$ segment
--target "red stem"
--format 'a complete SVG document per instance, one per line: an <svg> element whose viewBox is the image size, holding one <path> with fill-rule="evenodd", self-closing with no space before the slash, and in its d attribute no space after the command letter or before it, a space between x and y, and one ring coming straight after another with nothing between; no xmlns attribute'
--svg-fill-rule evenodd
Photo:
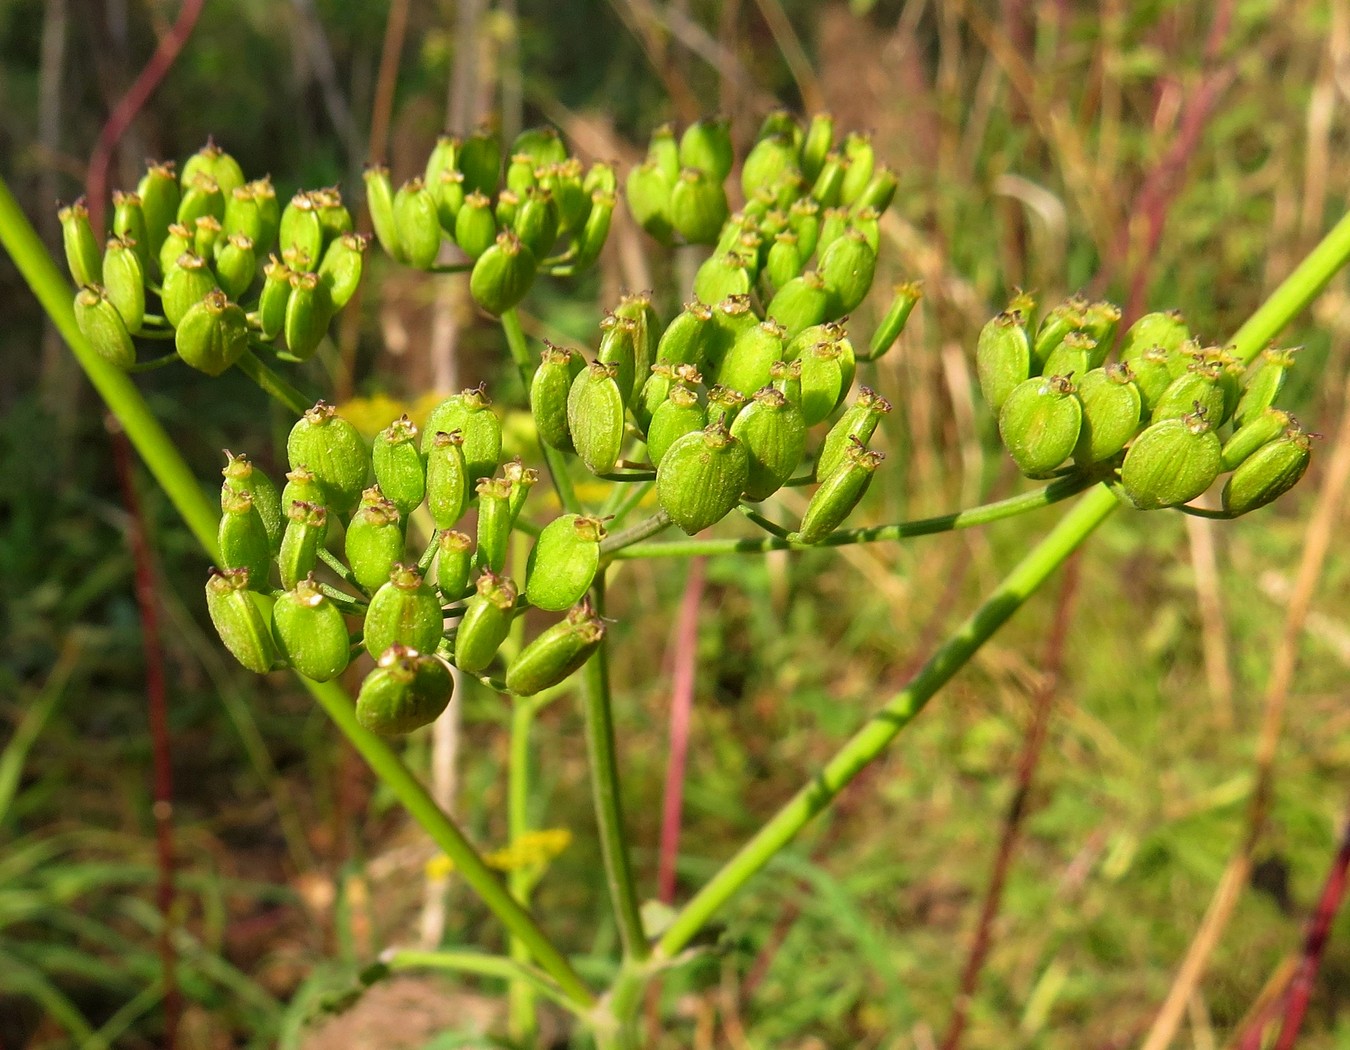
<svg viewBox="0 0 1350 1050"><path fill-rule="evenodd" d="M667 904L674 903L676 886L676 867L681 829L682 804L696 668L698 613L704 588L705 562L701 557L691 560L674 640L669 738L669 756L664 791L658 867L658 897Z"/></svg>
<svg viewBox="0 0 1350 1050"><path fill-rule="evenodd" d="M1347 869L1350 865L1350 817L1346 818L1339 847L1324 885L1320 899L1308 926L1301 963L1289 986L1282 1026L1275 1050L1291 1050L1298 1035L1329 939L1333 922L1345 895L1347 880Z"/></svg>
<svg viewBox="0 0 1350 1050"><path fill-rule="evenodd" d="M171 936L174 893L174 856L172 814L173 795L170 734L168 726L166 678L159 630L157 604L157 573L146 534L145 523L132 472L130 444L120 428L113 432L112 451L123 502L128 514L128 536L134 560L135 590L142 635L149 725L152 739L154 783L153 787L157 869L156 904L161 916L159 947L164 987L164 1048L173 1050L182 1007L175 974L176 962Z"/></svg>
<svg viewBox="0 0 1350 1050"><path fill-rule="evenodd" d="M177 20L159 43L156 50L131 86L119 101L101 131L91 156L86 177L86 187L91 224L96 233L104 230L105 206L107 195L108 171L114 150L131 123L172 66L193 30L204 5L204 0L184 0Z"/></svg>
<svg viewBox="0 0 1350 1050"><path fill-rule="evenodd" d="M1079 576L1079 558L1076 553L1065 567L1065 576L1044 657L1044 682L1036 694L1032 715L1019 760L1015 790L1009 804L994 866L961 980L942 1050L957 1050L969 1012L992 941L992 931L1025 819L1036 770L1048 732L1049 720L1062 667L1065 643L1071 622Z"/></svg>

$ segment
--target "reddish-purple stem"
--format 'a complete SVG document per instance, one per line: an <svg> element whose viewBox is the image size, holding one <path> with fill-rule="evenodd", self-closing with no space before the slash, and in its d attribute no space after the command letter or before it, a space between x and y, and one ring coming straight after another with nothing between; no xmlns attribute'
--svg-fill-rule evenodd
<svg viewBox="0 0 1350 1050"><path fill-rule="evenodd" d="M942 1044L942 1050L957 1050L992 940L992 931L1024 823L1036 769L1048 734L1049 720L1062 667L1065 644L1070 626L1079 576L1079 558L1076 553L1065 566L1065 575L1043 661L1043 682L1035 696L1031 722L1027 730L1018 764L1015 790L1009 804L991 878L987 888L976 930L963 971L949 1026Z"/></svg>
<svg viewBox="0 0 1350 1050"><path fill-rule="evenodd" d="M676 867L681 829L683 793L696 672L698 613L704 589L705 559L697 558L691 561L674 638L668 760L664 791L658 867L658 897L667 904L674 903L676 887Z"/></svg>
<svg viewBox="0 0 1350 1050"><path fill-rule="evenodd" d="M1274 1050L1290 1050L1294 1044L1301 1026L1330 936L1331 927L1345 895L1347 880L1347 869L1350 865L1350 817L1347 817L1338 849L1318 903L1307 929L1301 962L1289 986L1281 1030Z"/></svg>
<svg viewBox="0 0 1350 1050"><path fill-rule="evenodd" d="M164 1048L174 1048L181 1010L181 1001L175 975L176 961L171 935L174 892L174 856L172 814L173 797L170 735L168 726L166 678L159 632L157 605L157 575L146 534L144 519L133 476L130 444L119 428L112 436L112 450L123 502L128 514L128 537L133 555L136 599L141 627L153 762L153 814L156 836L157 871L156 902L161 918L159 945L164 987Z"/></svg>
<svg viewBox="0 0 1350 1050"><path fill-rule="evenodd" d="M156 50L128 90L119 101L101 131L91 156L86 177L86 189L91 223L96 233L105 229L105 200L107 195L108 172L114 150L131 123L172 66L193 30L204 5L204 0L184 0L179 16L171 28L160 40Z"/></svg>

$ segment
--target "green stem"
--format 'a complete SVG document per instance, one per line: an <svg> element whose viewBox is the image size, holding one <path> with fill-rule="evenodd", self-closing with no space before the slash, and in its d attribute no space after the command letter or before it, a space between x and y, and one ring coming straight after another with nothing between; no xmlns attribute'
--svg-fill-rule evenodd
<svg viewBox="0 0 1350 1050"><path fill-rule="evenodd" d="M636 890L624 829L614 735L606 642L585 665L584 678L585 730L593 799L608 888L626 958L642 961L650 955L650 948L643 930ZM603 578L598 576L594 586L596 610L601 616L604 612Z"/></svg>
<svg viewBox="0 0 1350 1050"><path fill-rule="evenodd" d="M688 902L658 942L657 958L670 958L679 952L708 920L763 867L868 764L917 716L929 699L968 662L976 651L1120 504L1110 490L1101 485L1070 510L1049 535L1033 548L967 621L937 651L902 691L881 708L752 839Z"/></svg>
<svg viewBox="0 0 1350 1050"><path fill-rule="evenodd" d="M317 557L321 561L344 581L365 596L366 591L357 580L352 570L345 565L339 558L325 547L320 546L317 552Z"/></svg>
<svg viewBox="0 0 1350 1050"><path fill-rule="evenodd" d="M605 538L601 543L600 549L602 556L625 549L663 531L672 524L671 518L663 509L654 514L635 523L631 526Z"/></svg>
<svg viewBox="0 0 1350 1050"><path fill-rule="evenodd" d="M529 814L530 758L529 739L537 707L530 699L516 697L512 710L508 766L508 842L512 846L519 844L530 830ZM511 1037L523 1046L532 1039L537 1029L537 1022L533 990L529 982L516 977L511 980L508 991L508 1017ZM512 867L508 874L508 889L523 908L529 908L534 876L526 865ZM510 940L510 958L520 964L529 960L528 947L513 934Z"/></svg>
<svg viewBox="0 0 1350 1050"><path fill-rule="evenodd" d="M512 982L521 982L570 1012L582 1016L577 1004L565 995L554 982L534 968L516 960L470 951L432 951L396 950L387 954L383 961L393 971L420 969L444 970L504 978Z"/></svg>
<svg viewBox="0 0 1350 1050"><path fill-rule="evenodd" d="M594 1002L593 995L530 914L515 899L452 820L440 808L387 742L357 723L351 699L335 683L319 683L303 678L299 679L404 808L453 862L457 871L513 936L519 939L542 968L556 981L561 991L576 1004L587 1006Z"/></svg>
<svg viewBox="0 0 1350 1050"><path fill-rule="evenodd" d="M205 497L197 481L127 375L99 356L80 332L73 313L74 289L59 271L2 178L0 182L0 241L98 392L202 547L214 561L219 557L216 539L219 511Z"/></svg>
<svg viewBox="0 0 1350 1050"><path fill-rule="evenodd" d="M795 543L778 536L735 538L692 539L640 545L617 544L606 541L602 549L610 558L619 559L704 556L722 554L766 553L775 550L808 550L852 544L894 540L975 527L1039 509L1078 494L1092 483L1091 479L1078 474L1054 482L1042 488L1003 500L935 517L886 525L836 531L817 543L810 545ZM616 534L611 540L624 538L627 532Z"/></svg>
<svg viewBox="0 0 1350 1050"><path fill-rule="evenodd" d="M290 384L280 375L265 364L250 350L246 350L235 365L269 396L298 416L303 414L314 405L317 399L308 397Z"/></svg>
<svg viewBox="0 0 1350 1050"><path fill-rule="evenodd" d="M533 373L537 364L534 360L516 310L512 308L501 315L500 319L510 352L518 370L527 395L530 389ZM539 447L548 468L562 507L567 512L579 512L580 505L576 496L565 457L562 453L548 445L541 438Z"/></svg>
<svg viewBox="0 0 1350 1050"><path fill-rule="evenodd" d="M766 532L773 536L786 541L790 532L745 503L740 503L737 508L747 519Z"/></svg>
<svg viewBox="0 0 1350 1050"><path fill-rule="evenodd" d="M73 290L60 274L4 181L0 178L0 240L107 405L202 547L213 560L219 557L216 535L219 512L213 500L208 498L130 380L90 348L76 324L72 308ZM336 683L318 683L302 677L301 681L413 817L452 860L466 880L509 931L521 936L538 962L572 1002L586 1008L595 1003L595 997L528 912L521 908L485 864L455 824L442 812L388 744L356 723L351 700Z"/></svg>

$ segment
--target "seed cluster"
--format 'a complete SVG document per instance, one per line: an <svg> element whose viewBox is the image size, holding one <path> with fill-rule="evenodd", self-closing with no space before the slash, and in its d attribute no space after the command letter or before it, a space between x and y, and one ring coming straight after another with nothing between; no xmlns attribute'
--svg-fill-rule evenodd
<svg viewBox="0 0 1350 1050"><path fill-rule="evenodd" d="M1295 485L1309 466L1310 437L1292 416L1273 406L1293 362L1292 350L1268 349L1250 369L1228 350L1196 341L1178 311L1145 314L1121 336L1118 360L1107 363L1121 315L1117 306L1074 297L1050 310L1037 326L1033 321L1035 303L1024 293L982 328L975 353L982 394L997 414L1001 440L1023 473L1032 478L1052 477L1070 460L1074 470L1107 471L1124 499L1140 510L1182 506L1206 492L1221 474L1232 472L1221 491L1224 511L1234 516L1268 504Z"/></svg>

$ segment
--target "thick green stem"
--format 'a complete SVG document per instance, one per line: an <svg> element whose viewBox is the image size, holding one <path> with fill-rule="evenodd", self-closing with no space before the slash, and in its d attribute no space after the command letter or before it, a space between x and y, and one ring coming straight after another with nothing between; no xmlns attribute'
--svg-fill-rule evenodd
<svg viewBox="0 0 1350 1050"><path fill-rule="evenodd" d="M875 714L837 753L685 906L657 944L657 956L665 959L678 953L697 931L817 814L918 715L928 700L969 661L978 648L1012 615L1119 504L1109 489L1101 485L1079 502L1044 540L1031 550L979 608L926 663L905 688Z"/></svg>
<svg viewBox="0 0 1350 1050"><path fill-rule="evenodd" d="M72 309L73 291L61 275L3 180L0 178L0 239L111 411L202 547L213 559L218 557L217 538L218 507L208 498L130 380L97 355L79 331ZM595 998L529 913L519 906L452 821L438 807L388 744L356 723L352 702L337 684L300 680L410 813L418 821L508 930L523 939L540 965L575 1004L588 1008Z"/></svg>
<svg viewBox="0 0 1350 1050"><path fill-rule="evenodd" d="M626 958L643 961L650 955L650 949L642 925L635 884L624 829L612 716L609 673L607 659L607 643L603 643L585 667L583 696L585 707L586 738L594 806L608 887ZM597 613L604 614L603 581L598 578L594 587Z"/></svg>
<svg viewBox="0 0 1350 1050"><path fill-rule="evenodd" d="M516 847L529 831L530 752L529 741L537 705L531 698L518 697L513 700L508 765L508 843ZM533 989L530 983L517 977L511 980L508 991L508 1011L510 1035L523 1046L534 1036L537 1026ZM535 877L528 866L518 865L511 868L508 874L508 888L520 905L528 910ZM529 958L529 947L517 936L512 935L510 942L510 959L526 963Z"/></svg>
<svg viewBox="0 0 1350 1050"><path fill-rule="evenodd" d="M529 349L528 342L516 310L512 308L503 313L500 319L510 352L520 374L527 396L537 363ZM563 509L568 512L578 512L580 508L568 469L566 458L562 453L548 445L541 438L539 445Z"/></svg>
<svg viewBox="0 0 1350 1050"><path fill-rule="evenodd" d="M637 545L646 536L637 536L626 545L612 544L607 540L604 549L608 557L619 559L704 556L722 554L757 554L777 550L807 550L853 544L895 540L974 527L1039 509L1078 494L1092 483L1091 479L1078 474L1055 481L1042 488L1000 501L941 516L887 525L836 531L813 545L795 543L778 536L753 537L740 539L690 539ZM623 538L626 534L620 533L611 539Z"/></svg>

